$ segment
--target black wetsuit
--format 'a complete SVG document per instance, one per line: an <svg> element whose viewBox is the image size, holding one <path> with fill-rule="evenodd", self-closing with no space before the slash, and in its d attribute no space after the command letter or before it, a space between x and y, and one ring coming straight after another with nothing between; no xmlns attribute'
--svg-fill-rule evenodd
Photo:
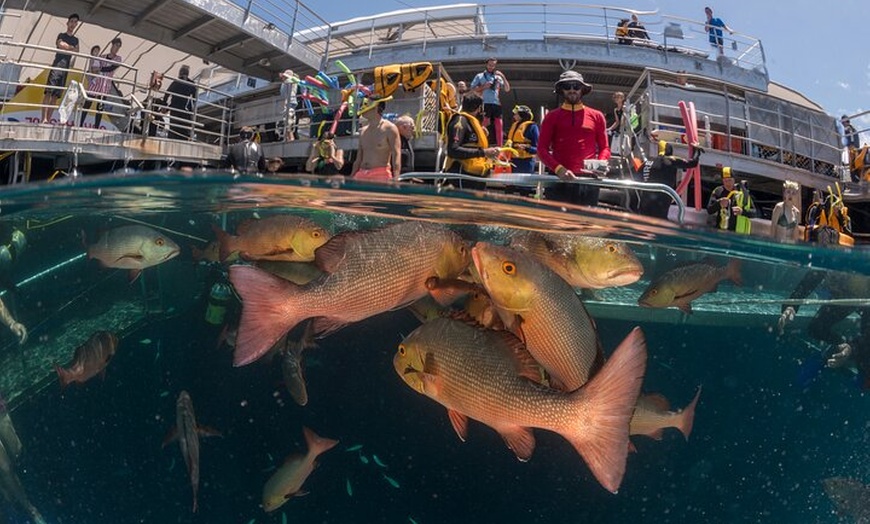
<svg viewBox="0 0 870 524"><path fill-rule="evenodd" d="M644 169L644 182L664 184L674 188L678 168L683 170L697 167L702 150L695 147L693 158L689 161L677 157L662 155L655 158L650 164L648 170ZM668 210L673 199L667 194L654 192L645 192L641 198L639 212L644 215L666 219L668 215Z"/></svg>
<svg viewBox="0 0 870 524"><path fill-rule="evenodd" d="M226 167L231 167L243 174L248 174L253 175L265 172L266 168L266 163L262 147L254 141L248 140L244 140L229 147L225 163Z"/></svg>
<svg viewBox="0 0 870 524"><path fill-rule="evenodd" d="M862 376L862 381L865 388L870 388L870 307L827 304L821 306L809 324L807 331L810 336L818 340L834 345L842 342L842 337L834 331L834 326L856 311L860 316L860 334L849 342L852 349L851 357ZM829 290L832 299L870 299L870 278L861 275L842 273L830 273L812 270L805 275L791 294L789 299L798 300L806 298L824 281L825 287ZM796 313L801 305L791 305ZM783 311L790 306L782 306Z"/></svg>

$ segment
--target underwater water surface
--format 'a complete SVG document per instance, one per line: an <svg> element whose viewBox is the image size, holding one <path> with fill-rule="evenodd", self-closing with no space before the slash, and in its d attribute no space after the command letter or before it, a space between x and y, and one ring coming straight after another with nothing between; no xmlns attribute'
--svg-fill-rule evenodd
<svg viewBox="0 0 870 524"><path fill-rule="evenodd" d="M139 177L98 177L11 189L0 195L0 238L19 229L28 243L3 269L4 302L30 333L24 345L0 326L0 387L24 450L13 466L28 499L48 523L264 523L631 522L851 522L837 513L822 484L826 477L850 477L870 484L870 396L858 386L854 372L818 366L828 345L809 336L806 326L827 296L820 288L782 336L776 327L781 305L808 270L870 275L870 251L775 243L671 225L618 212L568 208L544 202L419 186L358 185L312 178L246 181L218 175L155 174ZM210 324L210 293L215 283L227 283L225 264L195 260L220 229L233 233L244 222L278 215L306 216L331 233L374 230L398 222L423 221L448 227L469 242L503 243L515 231L565 232L606 237L626 243L644 267L642 279L624 287L578 291L594 320L607 357L636 325L644 331L648 354L642 391L663 393L674 409L685 407L702 387L689 439L670 427L659 441L635 435L618 494L605 491L572 446L556 433L535 429L537 444L530 461L521 463L494 430L471 420L466 443L457 438L444 407L405 385L392 365L398 346L421 322L406 308L389 311L343 327L303 352L308 404L299 406L283 384L280 357L268 356L236 368L224 326L237 324L244 303L232 297L220 322ZM726 281L693 302L693 313L640 307L636 301L652 281L678 265L709 259L724 267L733 258L741 261L742 286ZM133 282L126 269L102 267L84 253L106 231L134 224L156 229L180 246L179 255L144 270ZM306 452L303 426L340 443L322 455L299 495L269 514L261 506L264 485L289 456ZM102 373L82 384L60 385L53 365L68 366L76 349L98 330L118 334L117 351ZM178 444L168 438L176 421L176 400L182 391L190 393L197 422L221 434L199 438L198 509L193 513L191 481ZM0 521L31 522L21 507L0 498ZM837 327L847 339L860 330L857 313Z"/></svg>

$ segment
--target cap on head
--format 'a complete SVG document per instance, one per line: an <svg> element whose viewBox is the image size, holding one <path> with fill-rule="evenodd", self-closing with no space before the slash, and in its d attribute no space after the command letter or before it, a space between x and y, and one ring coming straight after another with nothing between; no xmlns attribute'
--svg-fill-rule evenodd
<svg viewBox="0 0 870 524"><path fill-rule="evenodd" d="M673 146L665 141L660 139L658 142L658 155L660 156L673 155Z"/></svg>
<svg viewBox="0 0 870 524"><path fill-rule="evenodd" d="M559 78L555 84L555 90L559 92L564 84L576 83L580 83L582 87L581 95L586 95L592 91L592 87L590 84L586 83L582 75L578 72L571 70L567 70L560 74Z"/></svg>
<svg viewBox="0 0 870 524"><path fill-rule="evenodd" d="M726 166L722 168L722 179L729 179L732 177L731 168Z"/></svg>

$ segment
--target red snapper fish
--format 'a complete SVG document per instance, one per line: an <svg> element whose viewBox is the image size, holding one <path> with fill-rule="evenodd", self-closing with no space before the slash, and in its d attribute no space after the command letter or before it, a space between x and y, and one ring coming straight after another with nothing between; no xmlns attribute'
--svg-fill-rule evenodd
<svg viewBox="0 0 870 524"><path fill-rule="evenodd" d="M250 219L243 222L236 228L237 235L231 235L213 225L213 229L220 245L220 260L224 261L234 253L238 253L245 260L263 260L297 262L313 262L315 250L328 241L331 235L323 228L308 218L290 215L277 215L261 219Z"/></svg>
<svg viewBox="0 0 870 524"><path fill-rule="evenodd" d="M135 279L143 269L157 265L173 258L179 254L180 248L175 242L161 233L149 227L141 225L126 225L103 232L97 242L87 247L87 255L89 259L96 259L105 267L111 268L130 269L131 280Z"/></svg>
<svg viewBox="0 0 870 524"><path fill-rule="evenodd" d="M307 427L302 427L308 450L304 455L291 455L286 460L268 480L264 486L262 497L262 507L267 512L273 512L293 497L307 494L301 490L304 483L316 467L316 460L318 456L336 446L339 441L321 437Z"/></svg>
<svg viewBox="0 0 870 524"><path fill-rule="evenodd" d="M640 279L645 270L628 244L615 240L606 238L573 234L547 234L536 232L525 232L514 235L511 240L511 247L527 250L535 257L549 267L573 287L595 289L629 285Z"/></svg>
<svg viewBox="0 0 870 524"><path fill-rule="evenodd" d="M469 262L468 247L456 233L441 226L420 222L402 222L372 231L347 233L336 236L317 250L315 263L325 274L301 287L252 266L234 265L229 268L229 278L242 300L242 311L234 355L234 366L240 366L253 362L267 352L286 333L303 320L313 318L313 334L322 337L348 324L409 305L430 293L425 284L430 277L455 278L465 270Z"/></svg>
<svg viewBox="0 0 870 524"><path fill-rule="evenodd" d="M639 397L630 426L630 435L646 435L658 441L662 438L664 428L673 427L679 430L687 441L692 431L696 406L700 396L701 388L699 388L695 396L688 406L681 410L671 411L669 402L662 394L643 394Z"/></svg>
<svg viewBox="0 0 870 524"><path fill-rule="evenodd" d="M573 391L585 384L603 365L601 345L594 321L571 286L547 266L527 252L479 241L472 250L474 265L482 282L506 328L517 334L533 357L549 373L551 386L564 391Z"/></svg>
<svg viewBox="0 0 870 524"><path fill-rule="evenodd" d="M638 301L639 305L652 308L662 308L675 307L687 314L692 314L691 301L707 293L716 291L719 283L724 280L730 280L737 285L742 285L742 278L740 272L740 259L733 259L723 268L708 260L678 266L666 272L651 282Z"/></svg>
<svg viewBox="0 0 870 524"><path fill-rule="evenodd" d="M117 336L113 333L105 331L100 331L95 333L82 345L76 348L72 363L65 369L55 363L55 369L58 375L61 386L65 387L71 383L84 383L99 374L104 374L108 364L116 352L118 343Z"/></svg>
<svg viewBox="0 0 870 524"><path fill-rule="evenodd" d="M646 344L642 331L637 327L629 334L599 372L582 388L570 393L550 389L535 383L539 378L539 367L520 340L508 332L487 330L453 319L437 318L422 325L405 338L399 346L393 361L396 372L409 387L446 407L451 424L462 440L466 440L469 418L479 421L497 431L520 460L529 460L536 442L531 428L540 428L558 433L568 440L585 461L598 481L609 491L616 493L624 475L629 442L629 424L641 386L646 364Z"/></svg>

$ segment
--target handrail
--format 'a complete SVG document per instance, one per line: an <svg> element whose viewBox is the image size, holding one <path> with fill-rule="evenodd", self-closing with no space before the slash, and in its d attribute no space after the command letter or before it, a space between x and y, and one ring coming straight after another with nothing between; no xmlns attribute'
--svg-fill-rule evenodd
<svg viewBox="0 0 870 524"><path fill-rule="evenodd" d="M41 71L56 70L82 76L83 95L76 109L75 119L70 119L67 125L77 126L80 122L81 102L102 102L103 114L122 119L131 118L137 112L129 105L131 96L138 92L147 94L138 114L146 117L158 115L149 103L163 95L164 91L151 90L149 85L138 83L142 77L139 68L121 62L117 65L126 72L112 76L111 81L117 88L119 94L109 92L98 98L87 94L87 80L95 75L87 72L86 67L76 68L74 59L71 63L72 67L62 68L52 66L51 61L58 49L53 47L3 39L0 43L0 48L17 48L22 50L19 60L6 58L3 62L17 65L21 68L18 80L0 80L0 92L4 92L5 110L11 107L40 110L46 107L42 102L37 104L18 102L10 104L16 90L23 87L44 87L44 84L31 81L23 81L21 77L35 78ZM188 118L174 117L172 121L175 125L182 124L188 140L195 137L194 132L202 134L206 142L225 145L227 141L229 110L226 104L229 98L226 94L196 82L192 82L197 88L198 93L215 93L221 96L218 103L199 98L195 100L195 108ZM64 53L83 60L85 65L94 56L79 52L68 51ZM141 125L142 135L147 135L148 126ZM133 126L127 125L126 129L118 129L119 133L129 131ZM175 80L170 75L164 75L165 81ZM23 58L25 50L32 51L27 58ZM40 56L45 53L45 62ZM122 88L130 93L125 95ZM53 111L58 106L51 105Z"/></svg>
<svg viewBox="0 0 870 524"><path fill-rule="evenodd" d="M454 4L433 7L397 10L366 17L355 18L303 31L300 35L306 44L328 50L324 63L362 50L371 55L373 49L401 44L417 44L425 47L431 39L470 38L488 39L496 37L512 40L544 40L555 38L602 41L609 46L627 39L615 36L619 21L637 15L651 39L647 47L667 53L677 39L664 36L669 23L687 24L688 28L680 42L680 49L707 56L711 53L702 21L661 14L656 11L645 11L613 6L566 3L523 2L515 3ZM725 55L739 67L750 70L758 69L768 74L761 40L736 31L725 35ZM628 38L630 43L642 44L638 38ZM703 39L694 36L703 33Z"/></svg>
<svg viewBox="0 0 870 524"><path fill-rule="evenodd" d="M667 185L658 183L641 182L627 179L589 178L582 177L571 180L564 180L552 175L502 175L486 178L471 175L451 173L410 172L399 176L397 181L404 182L415 180L457 180L488 184L508 185L524 187L539 187L544 184L565 183L615 189L628 189L664 193L671 197L678 207L677 218L680 224L684 224L685 206L681 199L674 189Z"/></svg>

